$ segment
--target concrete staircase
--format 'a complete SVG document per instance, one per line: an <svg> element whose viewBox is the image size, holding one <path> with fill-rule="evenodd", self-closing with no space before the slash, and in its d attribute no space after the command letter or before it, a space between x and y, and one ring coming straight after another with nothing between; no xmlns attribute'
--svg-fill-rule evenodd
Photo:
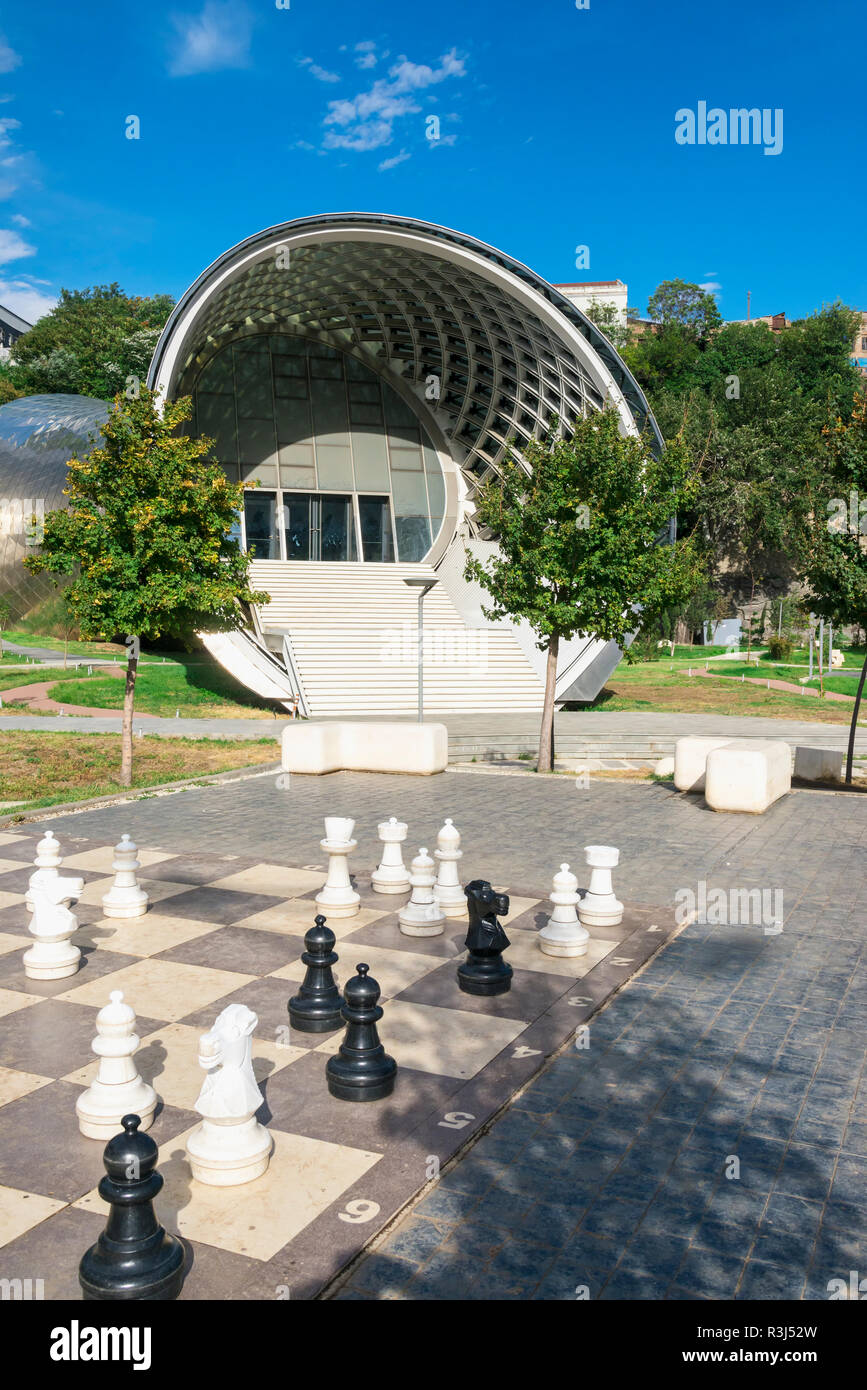
<svg viewBox="0 0 867 1390"><path fill-rule="evenodd" d="M427 564L318 563L254 561L251 567L251 587L269 592L272 601L256 611L263 635L270 645L286 642L307 712L313 717L406 715L416 708L418 675L417 592L405 584L404 579L437 579L436 571ZM441 712L540 712L543 700L543 684L512 632L505 626L468 627L443 585L439 582L424 600L424 698L426 715Z"/></svg>

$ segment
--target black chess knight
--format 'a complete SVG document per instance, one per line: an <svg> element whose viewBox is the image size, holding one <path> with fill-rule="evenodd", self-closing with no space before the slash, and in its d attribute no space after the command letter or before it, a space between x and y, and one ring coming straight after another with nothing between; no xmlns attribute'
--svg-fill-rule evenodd
<svg viewBox="0 0 867 1390"><path fill-rule="evenodd" d="M457 977L461 990L469 994L491 996L506 992L510 989L513 972L511 965L502 959L502 952L511 944L496 915L506 915L509 910L509 896L495 892L488 881L474 880L465 886L469 915L469 926L465 941L468 957L458 968Z"/></svg>
<svg viewBox="0 0 867 1390"><path fill-rule="evenodd" d="M327 926L323 914L315 917L315 924L305 935L305 950L301 958L307 968L304 980L297 995L290 999L288 1009L291 1025L300 1032L318 1033L335 1030L342 1026L342 999L331 970L339 956L334 952L335 935Z"/></svg>
<svg viewBox="0 0 867 1390"><path fill-rule="evenodd" d="M140 1117L132 1113L121 1120L123 1131L106 1144L103 1159L106 1172L99 1185L99 1194L110 1207L105 1230L84 1255L79 1265L79 1280L85 1300L121 1301L126 1300L166 1301L176 1299L181 1291L185 1254L182 1242L159 1225L152 1202L163 1187L163 1179L156 1169L158 1148L151 1136L139 1132Z"/></svg>

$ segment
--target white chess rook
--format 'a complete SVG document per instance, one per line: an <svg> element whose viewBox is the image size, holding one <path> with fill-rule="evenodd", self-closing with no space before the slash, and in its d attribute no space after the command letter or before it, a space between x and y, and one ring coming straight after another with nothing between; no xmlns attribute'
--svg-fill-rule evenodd
<svg viewBox="0 0 867 1390"><path fill-rule="evenodd" d="M34 862L35 872L31 875L25 897L25 903L28 910L33 911L32 889L34 885L49 883L57 879L62 862L59 843L53 833L49 830L37 846L37 855Z"/></svg>
<svg viewBox="0 0 867 1390"><path fill-rule="evenodd" d="M458 863L463 856L460 847L461 839L460 834L450 818L447 818L437 837L438 846L433 855L438 862L438 869L434 891L435 901L447 918L466 918L468 914L467 900L460 882L458 872Z"/></svg>
<svg viewBox="0 0 867 1390"><path fill-rule="evenodd" d="M587 954L589 933L580 923L576 909L580 902L577 877L570 871L568 863L563 863L554 878L550 900L555 906L547 924L539 931L539 943L542 951L550 956L573 957Z"/></svg>
<svg viewBox="0 0 867 1390"><path fill-rule="evenodd" d="M252 1067L252 1034L258 1023L258 1016L244 1005L235 1003L226 1007L218 1017L212 1030L200 1038L199 1063L207 1074L195 1107L203 1119L187 1140L187 1153L195 1179L210 1186L235 1186L253 1181L267 1170L273 1144L269 1131L255 1120L255 1112L262 1103L262 1096Z"/></svg>
<svg viewBox="0 0 867 1390"><path fill-rule="evenodd" d="M100 1059L96 1078L89 1088L80 1094L75 1105L80 1131L85 1137L107 1141L122 1131L121 1119L127 1114L137 1114L140 1118L140 1129L145 1130L151 1126L158 1099L156 1091L139 1076L133 1057L140 1044L140 1039L135 1032L136 1016L131 1006L124 1002L123 993L118 990L110 993L110 1003L101 1009L96 1018L97 1035L91 1047Z"/></svg>
<svg viewBox="0 0 867 1390"><path fill-rule="evenodd" d="M115 873L115 878L110 890L101 898L104 917L129 919L145 915L148 904L148 894L137 884L136 871L140 866L137 857L137 847L131 840L128 834L123 834L120 843L115 847L112 867Z"/></svg>
<svg viewBox="0 0 867 1390"><path fill-rule="evenodd" d="M586 861L591 870L590 885L578 908L579 920L586 926L614 926L621 922L623 915L623 905L615 896L612 883L612 870L619 863L619 850L615 847L595 845L584 848Z"/></svg>
<svg viewBox="0 0 867 1390"><path fill-rule="evenodd" d="M438 935L444 932L446 917L434 898L434 886L436 875L436 867L426 848L422 848L412 863L410 877L412 892L410 900L398 914L399 929L401 933L409 936L422 937Z"/></svg>
<svg viewBox="0 0 867 1390"><path fill-rule="evenodd" d="M371 885L375 892L386 894L394 894L408 892L411 886L409 876L403 861L401 846L407 835L408 828L406 823L398 821L392 816L389 820L378 825L378 835L383 844L381 862L371 876Z"/></svg>
<svg viewBox="0 0 867 1390"><path fill-rule="evenodd" d="M360 895L352 888L348 864L348 856L356 847L357 841L352 838L355 822L350 818L330 817L325 819L326 838L319 843L330 857L326 882L315 899L316 905L328 916L336 919L356 915L360 907Z"/></svg>
<svg viewBox="0 0 867 1390"><path fill-rule="evenodd" d="M83 890L83 878L59 875L51 881L32 885L33 911L29 929L36 941L22 957L27 978L44 980L62 978L76 973L79 967L81 952L70 940L78 925L76 917L66 906L69 901L76 900Z"/></svg>

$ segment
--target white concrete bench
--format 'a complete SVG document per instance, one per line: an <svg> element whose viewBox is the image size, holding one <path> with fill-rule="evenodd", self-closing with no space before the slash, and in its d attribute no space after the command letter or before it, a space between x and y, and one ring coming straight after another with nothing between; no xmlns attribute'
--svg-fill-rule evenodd
<svg viewBox="0 0 867 1390"><path fill-rule="evenodd" d="M703 791L705 784L705 774L707 758L711 750L725 745L732 740L726 737L687 736L676 740L674 763L674 784L679 791Z"/></svg>
<svg viewBox="0 0 867 1390"><path fill-rule="evenodd" d="M803 780L819 782L840 782L842 778L842 765L843 755L841 751L797 746L795 751L794 776Z"/></svg>
<svg viewBox="0 0 867 1390"><path fill-rule="evenodd" d="M790 746L783 740L744 739L731 741L710 751L707 756L705 779L705 801L715 811L731 811L760 814L791 789L792 759Z"/></svg>
<svg viewBox="0 0 867 1390"><path fill-rule="evenodd" d="M439 723L335 721L321 722L306 721L289 725L284 729L281 742L283 771L305 774L323 774L341 770L428 775L445 771L448 760L448 738L446 725Z"/></svg>

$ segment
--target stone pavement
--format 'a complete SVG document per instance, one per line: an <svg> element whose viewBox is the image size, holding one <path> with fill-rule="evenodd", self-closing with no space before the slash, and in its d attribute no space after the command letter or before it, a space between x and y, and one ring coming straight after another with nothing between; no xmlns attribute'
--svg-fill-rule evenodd
<svg viewBox="0 0 867 1390"><path fill-rule="evenodd" d="M141 846L261 854L297 865L320 862L321 817L327 812L355 816L359 864L373 860L376 821L392 813L410 821L408 848L430 840L445 815L452 815L464 835L463 878L482 875L508 886L546 888L560 860L572 861L582 879L583 844L612 842L622 849L614 884L622 898L662 905L704 881L711 889L782 891L782 933L765 932L761 925L690 925L589 1024L588 1047L562 1053L352 1272L337 1298L574 1299L585 1285L591 1298L826 1298L828 1280L867 1270L867 882L867 801L857 794L792 793L759 818L718 814L660 784L629 786L453 772L431 780L342 774L321 778L293 777L287 790L268 777L49 819L54 832L102 836L129 831Z"/></svg>

